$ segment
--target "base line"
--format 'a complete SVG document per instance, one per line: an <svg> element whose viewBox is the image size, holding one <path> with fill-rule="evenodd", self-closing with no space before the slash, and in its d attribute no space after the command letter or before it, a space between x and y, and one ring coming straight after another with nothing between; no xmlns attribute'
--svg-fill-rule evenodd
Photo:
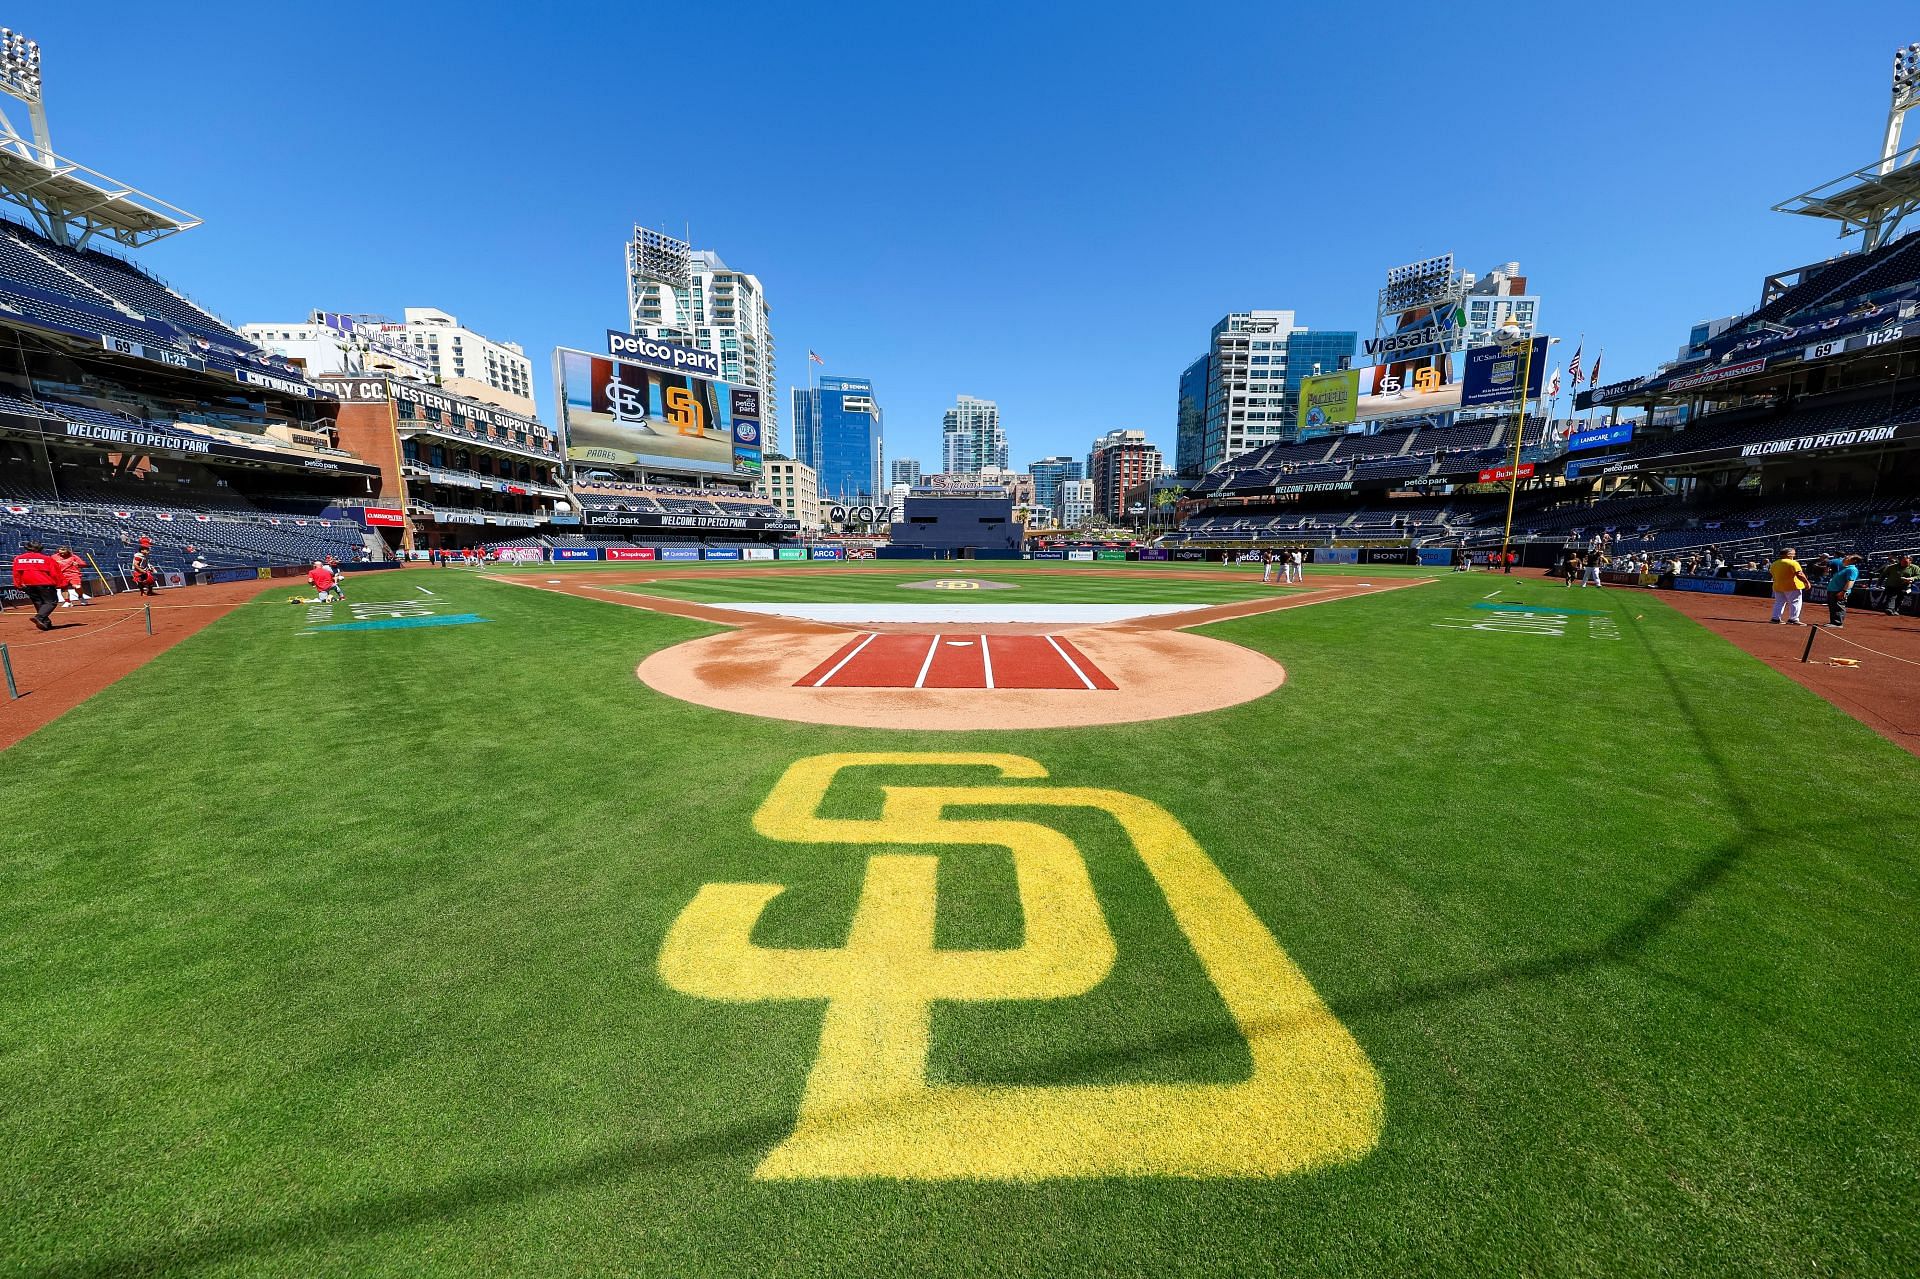
<svg viewBox="0 0 1920 1279"><path fill-rule="evenodd" d="M842 660L814 682L813 687L818 688L826 685L829 680L857 656L862 649L876 637L878 633L868 633Z"/></svg>
<svg viewBox="0 0 1920 1279"><path fill-rule="evenodd" d="M1068 667L1081 681L1086 690L1094 690L1096 686L1057 642L1051 634L1044 637Z"/></svg>
<svg viewBox="0 0 1920 1279"><path fill-rule="evenodd" d="M942 636L936 633L927 652L925 660L913 685L917 689L922 688L925 680L938 649Z"/></svg>

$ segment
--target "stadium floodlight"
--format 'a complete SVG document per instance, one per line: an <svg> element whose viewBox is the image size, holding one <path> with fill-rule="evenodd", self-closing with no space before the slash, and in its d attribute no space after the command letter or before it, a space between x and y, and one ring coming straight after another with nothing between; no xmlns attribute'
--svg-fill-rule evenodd
<svg viewBox="0 0 1920 1279"><path fill-rule="evenodd" d="M0 28L0 90L30 104L41 101L42 87L41 54L39 43L10 28Z"/></svg>

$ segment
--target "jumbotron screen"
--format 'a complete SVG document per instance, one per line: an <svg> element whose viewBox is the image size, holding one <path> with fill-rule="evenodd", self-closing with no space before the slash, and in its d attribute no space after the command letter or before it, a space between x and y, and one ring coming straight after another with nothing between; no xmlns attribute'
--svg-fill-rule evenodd
<svg viewBox="0 0 1920 1279"><path fill-rule="evenodd" d="M740 413L740 392L729 384L661 370L618 358L562 348L556 352L556 379L569 460L627 467L654 465L664 468L727 474L759 474L761 460L759 424Z"/></svg>

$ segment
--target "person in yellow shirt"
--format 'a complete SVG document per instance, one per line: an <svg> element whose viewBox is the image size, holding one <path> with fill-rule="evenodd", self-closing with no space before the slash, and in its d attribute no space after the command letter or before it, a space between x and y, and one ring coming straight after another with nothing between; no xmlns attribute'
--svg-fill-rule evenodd
<svg viewBox="0 0 1920 1279"><path fill-rule="evenodd" d="M1770 624L1801 625L1803 594L1809 583L1802 566L1796 558L1796 548L1788 547L1783 550L1781 556L1769 565L1773 591L1773 604Z"/></svg>

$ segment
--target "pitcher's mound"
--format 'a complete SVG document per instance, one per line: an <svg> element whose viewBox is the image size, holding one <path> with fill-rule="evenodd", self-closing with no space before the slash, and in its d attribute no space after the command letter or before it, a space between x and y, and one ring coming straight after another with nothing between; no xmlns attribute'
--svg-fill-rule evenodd
<svg viewBox="0 0 1920 1279"><path fill-rule="evenodd" d="M901 584L903 589L916 590L960 591L1004 590L1018 589L1015 584L981 579L953 578L945 578Z"/></svg>

